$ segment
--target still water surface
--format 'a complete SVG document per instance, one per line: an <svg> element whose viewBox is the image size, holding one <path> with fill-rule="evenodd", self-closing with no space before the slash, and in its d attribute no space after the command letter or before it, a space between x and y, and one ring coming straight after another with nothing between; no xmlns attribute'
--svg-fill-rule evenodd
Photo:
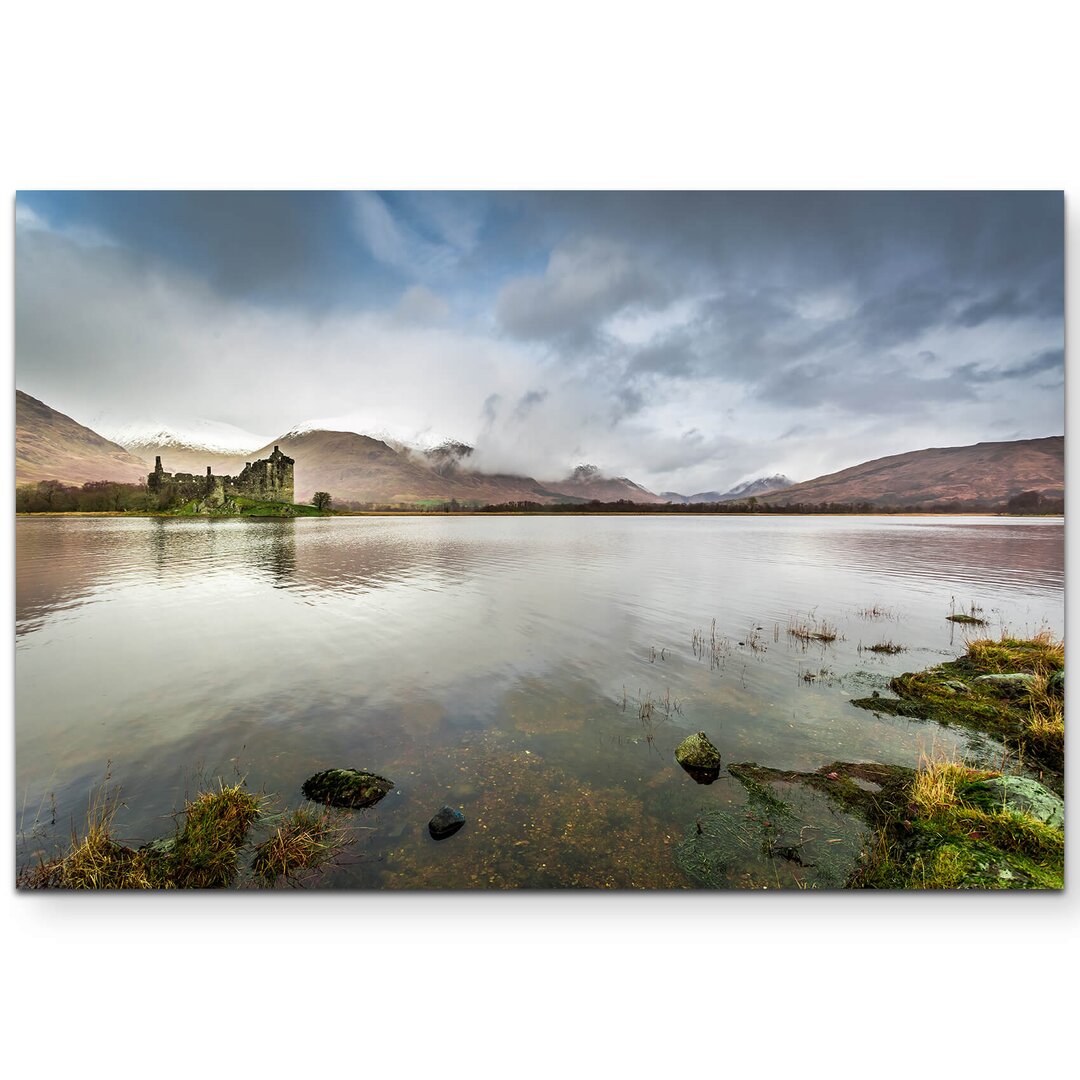
<svg viewBox="0 0 1080 1080"><path fill-rule="evenodd" d="M358 842L319 884L338 887L693 886L675 855L704 815L729 814L739 829L724 883L734 887L836 885L858 849L860 825L818 799L787 791L824 857L816 870L770 855L765 809L730 775L702 787L674 764L673 749L690 732L705 730L725 760L807 771L837 760L914 765L922 752L1001 753L929 723L875 716L849 705L899 672L925 667L963 652L965 631L944 619L952 607L981 606L990 635L1064 629L1064 529L1060 520L975 518L583 517L303 518L282 522L36 517L16 522L16 815L21 859L49 850L79 824L108 763L125 799L116 832L134 842L171 832L171 815L206 780L244 775L250 788L277 794L279 804L299 805L302 780L331 765L366 768L393 779L396 789L375 807L355 814ZM839 641L805 648L787 633L791 619L809 616L837 626ZM466 828L441 844L427 837L428 818L446 803L463 808ZM878 656L864 647L887 639L907 647L899 656Z"/></svg>

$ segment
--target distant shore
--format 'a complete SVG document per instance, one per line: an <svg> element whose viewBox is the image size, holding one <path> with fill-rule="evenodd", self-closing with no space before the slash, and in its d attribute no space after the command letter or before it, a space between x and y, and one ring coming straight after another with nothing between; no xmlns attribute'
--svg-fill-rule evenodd
<svg viewBox="0 0 1080 1080"><path fill-rule="evenodd" d="M737 511L681 510L673 512L660 509L624 510L589 509L574 508L569 510L475 509L441 510L335 510L328 513L304 515L322 518L345 517L495 517L509 516L530 517L602 516L613 517L652 517L668 515L676 517L792 518L845 517L990 517L1020 519L1064 520L1065 514L1018 514L997 510L935 511L880 510L862 511ZM195 520L233 520L238 519L295 520L277 515L179 515L168 512L132 511L18 511L15 518L100 518L149 518Z"/></svg>

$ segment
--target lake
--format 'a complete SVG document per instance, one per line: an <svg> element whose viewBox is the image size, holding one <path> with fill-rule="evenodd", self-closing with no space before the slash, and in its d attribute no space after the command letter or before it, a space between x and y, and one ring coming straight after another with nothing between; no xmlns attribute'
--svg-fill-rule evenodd
<svg viewBox="0 0 1080 1080"><path fill-rule="evenodd" d="M378 806L354 813L356 844L316 884L336 888L693 887L705 880L686 863L687 842L708 822L721 822L728 844L708 883L737 887L838 886L854 863L862 837L862 824L796 784L780 794L799 822L802 862L777 858L773 839L789 819L774 798L723 772L713 785L698 784L674 762L674 749L687 734L704 730L729 762L805 771L839 760L916 765L921 754L963 754L1001 765L1001 746L929 723L875 715L849 705L896 675L960 655L966 637L1064 630L1064 530L1062 520L959 517L606 516L429 516L275 521L25 517L16 522L16 822L20 860L51 853L84 823L88 799L108 771L124 798L114 831L133 844L171 832L173 813L205 783L245 776L250 789L274 794L278 805L300 806L302 781L328 766L369 769L395 782ZM427 822L444 803L463 809L466 827L442 843L428 837ZM787 631L810 620L836 627L837 641L806 645ZM976 634L945 619L974 605L990 623ZM894 656L868 651L885 640L905 648Z"/></svg>

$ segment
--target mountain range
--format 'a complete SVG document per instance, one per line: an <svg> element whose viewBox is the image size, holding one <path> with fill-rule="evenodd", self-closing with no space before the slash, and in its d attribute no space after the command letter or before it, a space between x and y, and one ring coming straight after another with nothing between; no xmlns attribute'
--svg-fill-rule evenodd
<svg viewBox="0 0 1080 1080"><path fill-rule="evenodd" d="M864 503L873 506L930 506L947 503L974 509L995 508L1021 492L1037 491L1049 499L1064 497L1064 436L922 450L881 458L798 484L779 474L746 481L722 492L655 494L626 477L606 477L595 466L584 464L562 479L540 481L528 476L483 473L469 467L473 448L453 439L434 446L410 446L356 433L300 427L246 451L259 437L227 424L205 421L182 434L161 425L132 425L112 432L118 441L111 440L17 389L16 394L16 484L52 480L77 485L96 480L142 482L159 454L167 471L235 475L249 462L269 456L276 444L295 461L295 499L306 503L317 490L331 492L336 504L404 504L457 502L472 505L530 501L539 504L629 501L646 504L723 502L754 497L760 504L780 507L801 503Z"/></svg>
<svg viewBox="0 0 1080 1080"><path fill-rule="evenodd" d="M673 503L690 504L727 502L759 496L791 486L794 482L781 473L770 476L742 482L724 492L710 491L687 496L674 492L661 492L662 498Z"/></svg>

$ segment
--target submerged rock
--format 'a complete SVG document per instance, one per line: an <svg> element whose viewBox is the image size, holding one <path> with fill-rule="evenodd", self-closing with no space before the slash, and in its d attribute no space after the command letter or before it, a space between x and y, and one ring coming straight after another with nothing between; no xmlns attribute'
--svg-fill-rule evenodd
<svg viewBox="0 0 1080 1080"><path fill-rule="evenodd" d="M1062 799L1037 781L1019 776L1000 776L973 783L964 794L968 797L985 795L986 809L1003 808L1010 810L1019 811L1055 828L1064 828L1064 803Z"/></svg>
<svg viewBox="0 0 1080 1080"><path fill-rule="evenodd" d="M430 834L434 839L439 840L449 837L458 831L465 823L465 816L460 810L444 805L431 819L428 826Z"/></svg>
<svg viewBox="0 0 1080 1080"><path fill-rule="evenodd" d="M342 808L361 808L373 805L383 798L394 786L391 781L370 772L348 768L350 769L329 769L310 777L302 786L302 794L311 801Z"/></svg>
<svg viewBox="0 0 1080 1080"><path fill-rule="evenodd" d="M698 783L709 784L718 778L721 761L721 754L702 731L686 737L674 752L676 760Z"/></svg>

